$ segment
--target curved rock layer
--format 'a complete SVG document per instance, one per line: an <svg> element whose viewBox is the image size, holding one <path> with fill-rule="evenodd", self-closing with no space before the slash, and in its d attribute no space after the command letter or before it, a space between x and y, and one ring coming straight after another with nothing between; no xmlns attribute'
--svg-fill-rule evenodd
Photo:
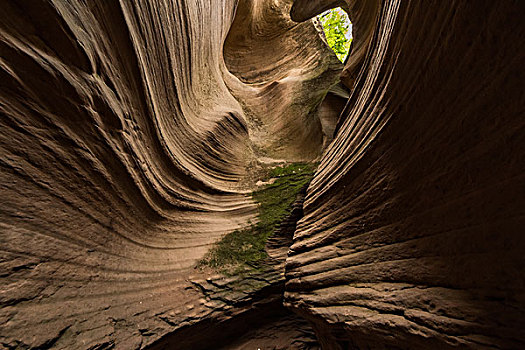
<svg viewBox="0 0 525 350"><path fill-rule="evenodd" d="M248 196L247 179L260 154L252 125L255 117L265 129L274 130L272 123L278 117L294 122L297 130L306 125L301 144L309 137L317 140L305 153L290 140L297 138L292 129L282 130L273 142L287 143L287 159L318 157L323 136L315 110L343 67L333 64L335 56L323 45L311 23L297 24L281 11L291 6L290 2L255 2L257 9L247 7L249 2L192 0L188 1L16 0L3 2L0 10L1 172L1 275L0 300L1 346L18 348L83 348L116 346L127 349L143 347L172 330L207 315L202 295L188 287L187 279L197 260L223 235L253 219L257 208ZM255 38L271 29L287 42L316 42L315 48L299 54L299 43L274 53L262 39L256 45L269 53L257 67L281 65L282 55L293 57L293 64L284 65L277 76L268 75L256 87L233 76L244 69L240 62L224 61L223 51L232 56L238 49L224 44L231 28L235 35L235 12L237 7L256 23L250 32ZM315 95L318 101L303 108L291 105Z"/></svg>
<svg viewBox="0 0 525 350"><path fill-rule="evenodd" d="M309 161L319 158L322 149L333 136L333 129L342 108L335 104L333 110L319 113L319 106L331 87L339 82L342 66L338 59L330 50L310 21L302 23L293 22L290 17L291 0L239 0L236 16L224 45L224 57L227 68L237 79L226 80L234 95L243 106L247 118L251 141L257 156L294 161Z"/></svg>
<svg viewBox="0 0 525 350"><path fill-rule="evenodd" d="M311 321L324 348L492 348L517 349L525 347L524 238L524 98L523 1L419 1L295 0L225 0L3 1L0 11L0 124L1 324L0 345L6 348L143 348L153 343L161 346L163 336L205 320L226 319L245 310L258 292L222 294L228 278L210 278L192 267L221 236L253 219L257 209L247 195L260 161L316 159L336 131L305 198L303 219L298 225L287 261L286 304ZM332 6L343 6L351 15L355 40L341 79L352 91L341 118L336 117L342 104L335 85L342 67L324 45L311 22L299 23ZM296 320L278 318L236 342L237 347L249 346L277 328L292 339ZM236 282L240 290L251 290L262 281L256 276ZM213 292L205 299L204 285ZM283 255L280 249L275 256L280 263ZM275 282L283 279L275 270Z"/></svg>
<svg viewBox="0 0 525 350"><path fill-rule="evenodd" d="M346 108L338 124L335 138L329 147L307 192L303 220L299 222L287 262L286 303L314 323L323 346L328 349L411 348L415 349L474 348L520 349L525 347L525 260L523 256L525 249L525 191L524 68L525 5L518 1L474 1L387 1L347 1L347 8L356 9L361 2L363 12L351 13L357 41L361 28L371 28L369 46L357 72L348 71L355 67L353 52L346 65L346 76L358 76ZM327 2L296 0L292 13L296 19L306 19L325 9Z"/></svg>

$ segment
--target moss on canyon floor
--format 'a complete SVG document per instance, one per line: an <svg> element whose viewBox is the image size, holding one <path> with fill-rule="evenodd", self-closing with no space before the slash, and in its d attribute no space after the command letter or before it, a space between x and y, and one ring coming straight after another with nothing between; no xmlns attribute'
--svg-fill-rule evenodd
<svg viewBox="0 0 525 350"><path fill-rule="evenodd" d="M258 222L240 230L236 230L228 234L212 248L200 262L198 266L207 266L217 269L226 274L235 274L248 269L260 268L260 263L268 256L265 249L266 243L278 226L289 214L298 194L310 181L316 168L316 164L294 163L281 167L277 167L268 171L267 179L274 179L274 183L269 183L262 189L252 193L252 197L259 205Z"/></svg>

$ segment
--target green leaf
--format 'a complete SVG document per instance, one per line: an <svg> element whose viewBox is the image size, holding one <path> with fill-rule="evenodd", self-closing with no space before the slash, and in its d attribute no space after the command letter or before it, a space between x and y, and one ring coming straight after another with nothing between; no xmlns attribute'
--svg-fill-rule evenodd
<svg viewBox="0 0 525 350"><path fill-rule="evenodd" d="M340 8L329 10L318 16L318 18L322 25L328 45L330 46L340 61L343 62L348 54L352 40L352 38L348 35L350 30L350 21L347 14Z"/></svg>

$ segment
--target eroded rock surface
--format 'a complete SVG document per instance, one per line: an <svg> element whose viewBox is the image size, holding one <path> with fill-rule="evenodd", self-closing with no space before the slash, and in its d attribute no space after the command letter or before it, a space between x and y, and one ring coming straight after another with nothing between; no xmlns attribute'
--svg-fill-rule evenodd
<svg viewBox="0 0 525 350"><path fill-rule="evenodd" d="M523 65L525 61L523 3L515 1L438 2L402 1L347 1L347 8L358 9L360 3L363 12L350 12L357 40L361 28L371 28L371 40L358 73L350 71L357 61L351 55L345 69L354 89L337 128L337 134L325 155L307 193L304 219L299 223L287 262L286 303L315 323L321 343L326 349L405 349L484 348L519 349L525 346L525 303L524 179L524 114ZM296 0L294 10L297 17L301 13L314 15L323 9L325 2Z"/></svg>
<svg viewBox="0 0 525 350"><path fill-rule="evenodd" d="M256 155L292 161L308 161L319 157L325 141L333 136L322 124L318 114L319 105L323 100L328 90L339 81L342 66L334 54L329 51L311 21L300 23L290 20L291 0L239 0L236 16L224 45L224 59L227 69L239 79L227 80L228 84L234 95L243 106L247 117L250 136ZM334 126L340 110L336 110L330 125Z"/></svg>
<svg viewBox="0 0 525 350"><path fill-rule="evenodd" d="M277 155L284 160L311 160L319 156L323 137L316 109L343 67L318 36L311 23L294 23L289 17L290 1L160 1L54 0L14 1L3 1L0 13L1 121L1 282L0 345L9 348L92 348L113 346L125 349L145 347L167 333L205 317L214 310L190 282L201 277L193 267L220 237L254 219L256 206L249 196L260 157L271 163L275 144L288 145ZM277 75L269 74L255 86L238 78L242 63L223 59L241 50L225 44L230 33L235 36L236 8L257 23L249 33L255 38L275 30L275 42L298 43L278 52L262 40L254 40L254 44L268 55L253 63L262 71L274 72L273 65L282 66ZM274 133L272 143L258 141L254 126ZM301 145L312 139L309 149L292 142L305 130ZM284 120L277 134L271 121ZM283 66L280 61L290 53L293 61ZM298 101L309 101L308 105L291 105Z"/></svg>
<svg viewBox="0 0 525 350"><path fill-rule="evenodd" d="M220 322L222 336L243 325L243 336L221 347L238 348L254 346L316 348L308 319L324 349L371 348L486 348L519 349L525 347L524 213L524 44L523 1L506 1L318 0L69 0L8 1L0 7L0 179L0 316L2 348L127 349L198 344L200 333ZM250 197L261 166L281 161L318 161L322 161L313 181L268 247L271 262L256 275L227 277L193 269L197 263L223 235L254 220L258 209ZM344 68L322 41L309 18L333 6L343 6L353 22L354 46ZM286 303L299 317L281 308L286 244L302 213L286 262Z"/></svg>

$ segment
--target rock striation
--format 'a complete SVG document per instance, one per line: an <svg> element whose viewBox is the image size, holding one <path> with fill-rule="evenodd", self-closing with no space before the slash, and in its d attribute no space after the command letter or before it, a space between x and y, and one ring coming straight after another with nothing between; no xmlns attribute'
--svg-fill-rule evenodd
<svg viewBox="0 0 525 350"><path fill-rule="evenodd" d="M523 66L525 59L523 44L525 7L518 1L439 2L393 1L348 1L341 4L350 10L357 45L347 61L343 77L357 77L343 80L353 91L337 125L335 138L324 155L317 173L308 189L304 207L305 217L299 222L287 261L286 304L314 323L324 349L407 349L484 348L519 349L525 347L525 304L524 215L525 201L524 172L525 162ZM298 20L307 19L323 10L328 1L296 1L291 15Z"/></svg>
<svg viewBox="0 0 525 350"><path fill-rule="evenodd" d="M316 348L318 340L323 349L409 349L480 348L519 349L525 347L525 237L522 232L525 224L524 41L523 1L491 1L337 0L40 0L28 1L6 0L0 8L0 349L78 349L205 348L212 343L222 347ZM262 168L277 162L320 161L319 171L268 244L269 262L259 274L229 277L195 269L196 264L222 236L255 220L257 206L250 197ZM345 8L354 24L352 51L343 67L323 41L310 18L336 5ZM241 328L244 333L232 342L225 338Z"/></svg>
<svg viewBox="0 0 525 350"><path fill-rule="evenodd" d="M323 43L311 23L294 23L289 16L291 1L163 1L51 0L17 1L3 1L0 13L0 82L1 224L1 348L95 348L114 347L128 349L145 347L167 333L205 317L215 306L208 307L201 291L191 288L195 264L220 237L254 219L257 207L248 195L260 158L278 156L285 160L318 158L324 138L316 109L329 88L337 82L342 66ZM233 57L247 54L232 38L243 32L246 18L253 23L245 44L268 53L249 64L258 66L257 81L243 78L247 67ZM256 130L274 134L271 142L263 142ZM264 41L271 32L276 34L271 44ZM277 153L276 144L286 145ZM277 51L276 42L285 45Z"/></svg>
<svg viewBox="0 0 525 350"><path fill-rule="evenodd" d="M333 129L341 109L337 104L327 117L322 112L320 117L319 106L330 88L338 82L343 67L318 34L316 27L310 21L302 23L294 22L289 15L292 3L288 0L239 0L237 7L237 12L224 45L224 60L227 68L237 79L226 81L233 94L242 105L247 116L250 138L257 156L268 157L293 161L307 161L319 158L322 148L333 135Z"/></svg>

